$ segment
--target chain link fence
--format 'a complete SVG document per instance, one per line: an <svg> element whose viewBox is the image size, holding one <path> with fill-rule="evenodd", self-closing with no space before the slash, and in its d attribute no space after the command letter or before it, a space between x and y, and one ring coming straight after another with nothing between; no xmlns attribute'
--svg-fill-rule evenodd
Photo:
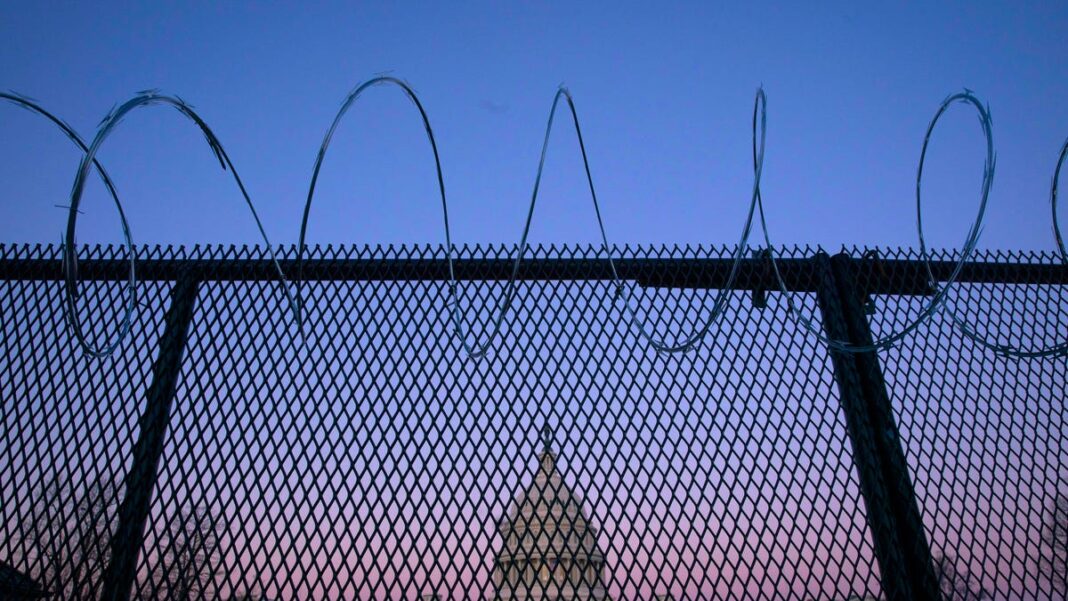
<svg viewBox="0 0 1068 601"><path fill-rule="evenodd" d="M834 352L796 325L765 257L744 260L709 337L685 354L659 354L635 331L600 249L551 247L528 250L503 327L484 359L467 359L450 317L448 270L442 248L317 248L303 267L304 331L299 331L263 249L145 249L138 264L139 304L131 334L113 357L84 358L65 324L60 251L53 247L0 247L0 589L7 598L118 599L1048 599L1067 594L1068 485L1064 358L1009 360L971 342L937 315L899 345L877 355ZM790 249L778 264L797 310L833 337L861 344L914 320L931 300L916 252L851 250L831 257L815 249ZM1068 271L1056 256L1005 253L977 258L947 301L985 335L1023 346L1058 343L1068 330ZM720 248L623 248L613 255L640 317L659 338L683 339L703 324L731 269L731 251ZM459 310L470 341L486 334L507 288L515 248L462 248L456 267ZM114 337L126 299L124 250L103 248L82 253L78 309L88 337L98 345ZM282 265L295 274L292 250Z"/></svg>

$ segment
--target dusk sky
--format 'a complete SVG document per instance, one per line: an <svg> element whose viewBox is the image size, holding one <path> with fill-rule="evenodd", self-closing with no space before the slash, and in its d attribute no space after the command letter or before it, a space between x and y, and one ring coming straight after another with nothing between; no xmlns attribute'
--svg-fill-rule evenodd
<svg viewBox="0 0 1068 601"><path fill-rule="evenodd" d="M761 308L748 290L734 290L708 337L687 354L658 354L639 336L607 281L524 282L488 357L469 361L448 319L451 298L443 281L390 282L370 279L307 283L308 322L300 339L276 282L201 282L138 567L147 575L186 506L202 502L224 519L220 591L259 591L282 598L404 598L438 587L461 599L489 589L500 521L533 472L540 428L552 427L561 470L584 498L605 550L608 590L617 598L647 598L667 590L680 598L843 598L884 592L829 352L790 318L778 292ZM762 188L773 244L916 247L915 177L925 130L944 98L968 88L992 110L997 168L980 249L1054 250L1048 191L1058 153L1068 136L1068 3L897 5L859 9L852 4L689 5L454 3L272 6L232 3L114 5L7 2L0 5L0 87L34 98L91 141L103 116L141 90L156 88L191 102L229 152L274 244L295 245L318 146L348 91L382 73L410 82L430 117L443 163L454 243L515 244L523 230L550 106L561 83L574 95L609 240L621 244L732 246L738 241L752 192L751 121L756 90L767 93L767 141ZM897 347L879 354L931 552L953 552L979 585L1014 598L1037 598L1052 582L1039 567L1044 510L1067 482L1063 358L1015 362L967 341L938 314ZM171 285L145 282L133 329L116 356L98 362L82 355L64 323L59 282L0 280L0 399L0 499L0 526L23 523L28 487L49 470L122 480L137 432ZM368 90L340 124L318 180L308 244L441 244L445 239L432 155L418 113L397 88ZM241 194L190 120L156 105L129 114L97 155L117 185L138 245L262 244ZM44 119L0 101L0 243L58 243L81 152ZM978 207L985 143L973 108L955 104L935 131L925 167L923 215L930 247L960 248ZM574 130L562 111L553 131L530 243L601 244ZM1063 341L1064 286L962 285L950 299L985 332L1026 347ZM717 292L629 284L658 335L677 341L703 325ZM119 245L120 223L99 179L92 177L82 204L78 242ZM460 311L472 340L488 331L505 284L475 280L460 284ZM84 283L89 337L110 337L121 284ZM874 295L872 326L879 337L921 314L928 297ZM802 314L821 319L814 293L797 293ZM0 561L16 561L11 538L0 541ZM679 252L672 256L731 256L729 251Z"/></svg>
<svg viewBox="0 0 1068 601"><path fill-rule="evenodd" d="M410 81L426 106L440 143L456 242L517 242L527 207L548 111L556 87L564 82L575 95L611 241L735 244L751 191L750 122L754 92L762 84L768 94L768 147L763 186L774 243L915 245L914 179L924 129L944 97L967 86L991 106L999 164L981 247L1053 249L1047 195L1057 152L1068 133L1068 38L1068 6L1062 3L972 3L856 8L852 4L744 7L589 5L320 5L283 8L224 3L189 7L11 2L0 5L0 87L34 97L89 139L111 106L148 87L176 93L194 105L222 140L247 184L274 243L295 244L312 164L323 134L348 90L383 71ZM308 241L337 243L440 242L444 239L431 158L417 114L397 89L379 88L368 93L345 119L323 166ZM153 106L127 118L99 155L118 185L138 243L258 243L259 237L235 187L214 161L199 132L173 110ZM53 243L65 225L65 205L80 153L45 121L6 104L0 113L0 240ZM936 131L925 183L929 240L933 246L960 247L977 203L983 152L981 134L971 109L958 105ZM531 238L535 242L596 242L595 223L571 126L563 119L555 130ZM120 243L117 219L96 179L84 200L79 241Z"/></svg>

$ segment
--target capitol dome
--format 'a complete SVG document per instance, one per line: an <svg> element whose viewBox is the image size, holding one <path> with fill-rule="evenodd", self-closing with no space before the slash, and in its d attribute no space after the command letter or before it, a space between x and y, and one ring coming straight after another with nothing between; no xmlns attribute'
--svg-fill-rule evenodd
<svg viewBox="0 0 1068 601"><path fill-rule="evenodd" d="M496 557L493 574L497 600L609 600L602 578L605 559L596 542L596 532L589 522L581 499L566 483L556 464L556 457L551 448L552 433L547 429L543 432L544 448L539 457L539 468L532 482L512 503L507 518L497 526L504 543Z"/></svg>

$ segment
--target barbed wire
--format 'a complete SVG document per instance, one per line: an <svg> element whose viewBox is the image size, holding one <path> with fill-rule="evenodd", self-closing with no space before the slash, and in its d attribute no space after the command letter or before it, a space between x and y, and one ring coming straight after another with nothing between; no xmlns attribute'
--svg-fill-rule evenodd
<svg viewBox="0 0 1068 601"><path fill-rule="evenodd" d="M82 161L85 173L91 164L100 176L117 209L122 227L124 243L129 261L129 274L127 280L127 301L123 317L119 325L119 333L115 340L102 348L93 348L88 344L83 335L74 308L74 302L77 297L77 288L71 284L77 277L76 256L68 261L68 253L64 252L64 272L67 276L67 301L64 305L67 320L78 342L84 351L91 356L102 357L112 354L126 337L131 327L134 309L137 305L136 266L137 254L128 220L113 182L102 165L94 157L89 158L90 149L76 131L62 120L42 107L34 99L12 92L0 92L0 98L45 118L55 125L77 146L86 154ZM72 216L78 214L75 206L71 211ZM72 241L74 232L68 232ZM67 247L61 241L61 248Z"/></svg>
<svg viewBox="0 0 1068 601"><path fill-rule="evenodd" d="M61 246L65 284L65 312L74 337L87 354L96 358L110 355L128 335L137 301L136 253L129 224L114 185L96 156L99 148L125 115L139 107L157 104L170 105L198 125L223 169L231 172L264 241L296 321L299 334L303 340L304 312L302 291L305 243L314 193L327 150L343 117L367 89L377 86L397 86L418 110L433 154L444 227L449 279L448 308L454 331L469 358L484 358L500 331L515 298L517 278L527 247L556 112L563 98L571 115L602 244L610 267L616 298L623 301L628 319L645 341L658 352L673 353L691 350L707 336L723 312L747 249L755 218L759 221L772 273L792 320L805 332L835 350L852 354L885 350L911 334L937 312L944 313L966 338L999 354L1020 358L1068 356L1068 341L1034 350L1013 347L984 338L945 301L979 242L996 166L990 110L969 90L948 96L940 105L926 130L916 176L916 223L921 258L933 295L912 322L864 346L826 336L798 307L783 278L774 254L760 188L765 153L767 98L762 86L755 93L752 122L753 188L740 238L733 252L731 269L702 325L676 344L654 335L632 301L630 291L618 275L596 191L574 98L566 86L559 86L550 109L530 200L513 266L484 339L471 341L464 329L454 264L454 248L449 222L447 195L440 155L428 114L411 85L398 78L383 74L361 83L345 97L321 144L315 162L302 217L297 249L297 276L293 287L282 269L249 194L218 138L188 103L178 97L151 90L143 91L108 113L99 126L91 144L86 144L72 128L30 98L14 93L0 93L0 98L45 117L61 129L83 152L71 194L66 232ZM935 276L923 230L922 179L928 146L938 121L954 103L974 106L985 138L986 150L977 214L968 231L953 269L941 284ZM130 264L126 305L116 339L99 347L91 346L85 336L75 307L78 296L75 232L79 205L91 166L100 174L118 210ZM1060 151L1052 181L1050 198L1054 235L1064 263L1068 257L1057 217L1057 195L1059 176L1068 152L1068 140Z"/></svg>
<svg viewBox="0 0 1068 601"><path fill-rule="evenodd" d="M516 281L521 263L527 247L555 118L561 98L565 99L571 115L583 161L584 169L604 248L610 247L595 188L574 99L566 87L560 86L554 96L545 131L529 205L512 269L484 341L471 343L464 329L454 269L454 250L449 223L447 196L440 156L428 115L411 86L403 80L389 76L379 76L357 86L346 98L325 135L316 159L303 215L298 244L298 295L299 299L307 225L316 184L326 152L341 120L365 90L374 86L391 85L399 88L418 110L433 154L444 224L449 275L449 307L454 329L465 351L473 358L484 356L499 333L515 296ZM631 321L636 324L641 335L657 350L663 352L678 352L688 350L704 338L725 306L728 294L737 274L739 264L744 255L751 227L759 185L760 169L758 165L747 220L735 252L734 261L727 283L718 294L711 314L700 329L680 344L673 345L653 336L631 302L629 293L621 281L610 253L608 259L617 293L623 298ZM757 93L757 107L764 106L764 93L761 88ZM763 129L760 157L763 161Z"/></svg>
<svg viewBox="0 0 1068 601"><path fill-rule="evenodd" d="M759 201L761 226L774 274L780 289L786 299L788 312L797 324L810 334L837 351L858 353L882 350L890 347L914 331L929 319L935 312L944 307L947 293L956 282L961 270L974 251L979 238L996 165L990 111L968 90L945 98L927 128L921 152L916 180L916 219L921 258L928 277L928 285L934 292L931 300L908 325L869 344L860 345L828 337L813 324L811 319L801 314L783 280L775 260L762 202ZM981 195L977 215L964 241L961 253L943 287L938 284L931 268L929 255L922 225L922 175L930 139L938 121L950 106L955 103L971 104L977 110L986 143L986 159L984 163Z"/></svg>
<svg viewBox="0 0 1068 601"><path fill-rule="evenodd" d="M1068 263L1068 251L1066 249L1059 223L1057 208L1058 194L1058 183L1060 174L1063 166L1068 155L1068 140L1067 138L1060 151L1057 163L1054 172L1051 185L1050 202L1052 214L1052 221L1055 239L1063 260Z"/></svg>
<svg viewBox="0 0 1068 601"><path fill-rule="evenodd" d="M249 195L232 162L214 133L189 104L177 96L165 95L156 90L143 90L126 102L112 109L101 122L93 139L80 163L74 182L69 204L68 222L63 247L62 245L68 322L77 341L84 351L92 357L110 356L128 333L134 309L134 304L127 305L122 321L123 327L115 341L103 347L93 347L85 338L75 305L77 297L77 259L75 249L75 238L78 209L83 193L90 165L94 163L96 155L103 143L126 115L137 108L160 104L172 106L198 126L223 170L229 170L250 210L273 263L282 281L285 292L299 324L300 314L266 232ZM128 233L128 224L123 216L123 224L128 251L133 258L132 240ZM130 280L135 283L134 271L131 267ZM115 202L121 207L119 199L115 196Z"/></svg>

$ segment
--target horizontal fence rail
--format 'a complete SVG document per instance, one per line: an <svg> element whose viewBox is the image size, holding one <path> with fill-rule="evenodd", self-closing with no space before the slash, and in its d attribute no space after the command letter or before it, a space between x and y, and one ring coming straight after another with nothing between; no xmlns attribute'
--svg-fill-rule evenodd
<svg viewBox="0 0 1068 601"><path fill-rule="evenodd" d="M861 348L921 316L939 282L951 278L958 258L945 253L926 266L915 250L851 249L831 256L818 249L777 250L775 267L758 248L736 263L733 249L614 248L614 270L598 248L530 248L515 271L516 248L462 248L451 266L442 248L314 248L299 266L304 327L296 327L278 271L299 272L293 249L140 249L137 263L138 301L128 339L104 360L85 357L67 327L61 249L0 246L0 598L209 599L1042 599L1068 595L1068 443L1063 400L1068 371L1063 357L1011 359L972 342L949 320L927 320L897 345L874 353L830 348L796 323L807 318L827 337ZM944 303L990 339L1021 348L1062 342L1068 329L1068 269L1055 254L979 253L963 266ZM121 247L81 251L75 309L89 340L108 340L123 317L129 264ZM709 335L686 353L660 354L632 328L621 299L624 288L640 322L664 340L684 337L704 323L719 292L727 294ZM472 338L485 336L507 291L515 297L482 358L467 356L450 323L456 314Z"/></svg>
<svg viewBox="0 0 1068 601"><path fill-rule="evenodd" d="M304 281L407 281L450 280L449 265L447 259L403 258L345 259L305 260L301 269ZM725 285L735 260L727 258L703 259L646 258L642 259L615 259L618 277L643 286L693 288L719 288ZM150 260L138 262L136 272L140 281L173 281L186 277L201 281L271 281L276 279L275 263L269 260L193 259ZM870 294L927 295L932 293L925 267L917 260L854 258L855 270ZM989 261L974 261L965 264L957 280L962 283L1042 284L1057 285L1068 284L1068 264L1018 264L1007 270L1003 264ZM540 259L522 260L516 279L522 281L555 280L611 281L615 277L607 260L574 258ZM14 280L63 280L63 262L58 259L0 259L0 278ZM453 262L456 280L507 281L512 277L515 259L458 259ZM736 289L774 291L779 285L766 259L741 259ZM780 259L776 262L789 290L806 292L816 291L813 261L809 259ZM77 273L80 280L121 281L128 277L129 265L125 259L80 261ZM956 266L956 261L932 261L931 269L936 278L946 279ZM281 260L277 263L287 272L296 273L298 268L295 260Z"/></svg>

